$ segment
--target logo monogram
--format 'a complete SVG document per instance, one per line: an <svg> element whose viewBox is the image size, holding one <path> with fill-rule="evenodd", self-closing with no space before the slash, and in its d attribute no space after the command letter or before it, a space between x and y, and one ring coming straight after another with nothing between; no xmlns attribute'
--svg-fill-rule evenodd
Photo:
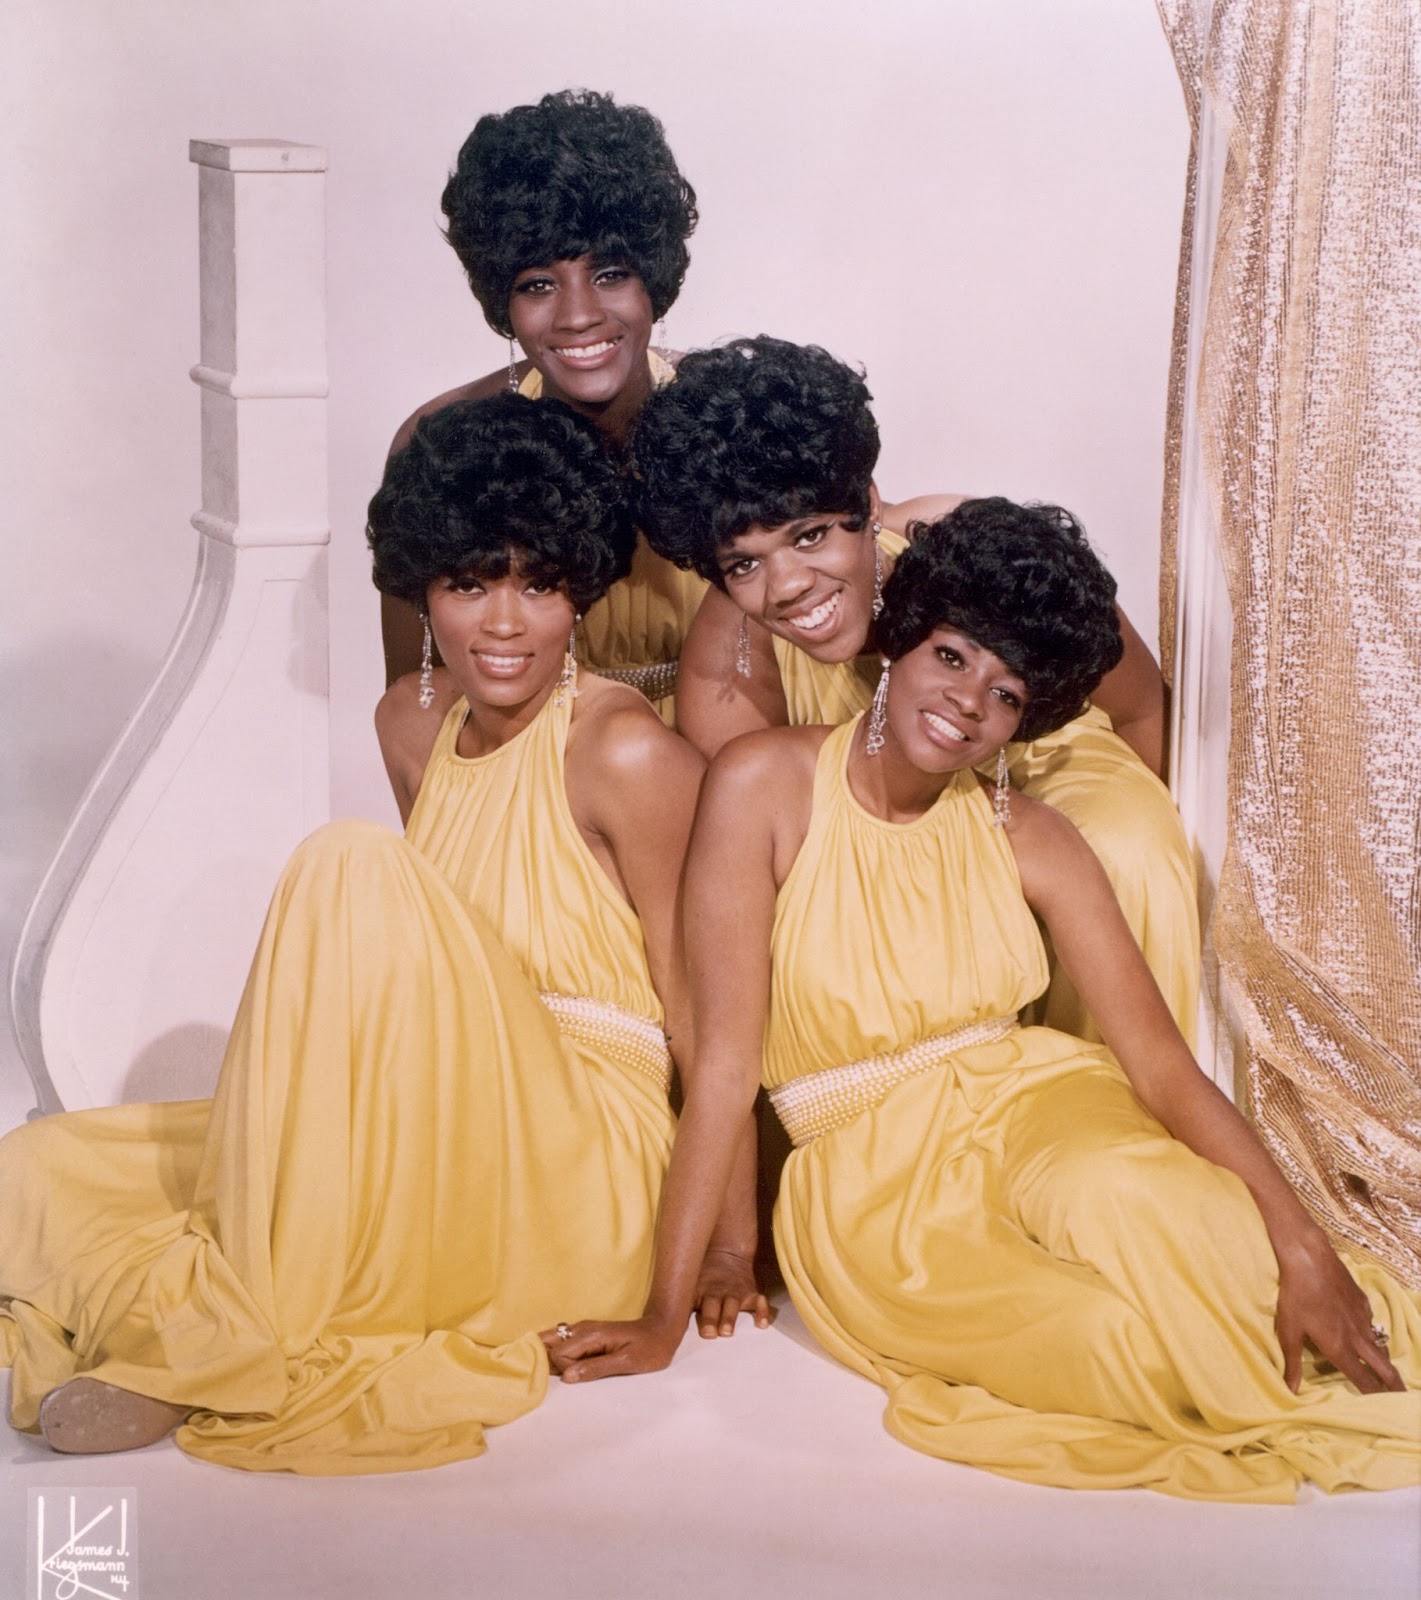
<svg viewBox="0 0 1421 1600"><path fill-rule="evenodd" d="M135 1488L110 1489L85 1487L34 1489L29 1490L29 1600L138 1600Z"/></svg>

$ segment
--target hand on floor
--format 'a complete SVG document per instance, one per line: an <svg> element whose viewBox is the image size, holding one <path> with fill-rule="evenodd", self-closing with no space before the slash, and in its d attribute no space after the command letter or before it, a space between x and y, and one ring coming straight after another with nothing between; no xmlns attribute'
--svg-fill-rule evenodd
<svg viewBox="0 0 1421 1600"><path fill-rule="evenodd" d="M602 1378L656 1371L669 1365L684 1332L684 1326L669 1326L666 1322L645 1317L632 1321L562 1323L540 1335L548 1351L550 1366L566 1382L591 1381Z"/></svg>
<svg viewBox="0 0 1421 1600"><path fill-rule="evenodd" d="M695 1302L698 1331L703 1338L728 1337L733 1334L738 1316L743 1313L751 1315L757 1327L768 1327L775 1315L765 1295L759 1289L755 1278L753 1258L724 1249L712 1248L707 1250L697 1284Z"/></svg>

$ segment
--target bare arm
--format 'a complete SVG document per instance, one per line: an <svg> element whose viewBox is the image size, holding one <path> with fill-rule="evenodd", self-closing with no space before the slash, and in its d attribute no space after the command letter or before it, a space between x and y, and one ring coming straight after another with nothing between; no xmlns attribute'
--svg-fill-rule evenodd
<svg viewBox="0 0 1421 1600"><path fill-rule="evenodd" d="M1144 1105L1172 1135L1201 1156L1235 1173L1247 1186L1264 1221L1281 1272L1277 1324L1286 1381L1295 1391L1300 1381L1303 1340L1307 1339L1364 1392L1404 1387L1394 1367L1370 1336L1371 1317L1368 1302L1241 1114L1196 1065L1132 937L1098 860L1068 820L1046 807L1013 796L1013 819L1008 829L1028 901L1047 923L1057 955Z"/></svg>
<svg viewBox="0 0 1421 1600"><path fill-rule="evenodd" d="M954 509L969 497L961 494L944 493L919 496L895 503L882 503L878 518L884 526L906 538L913 524L934 522Z"/></svg>
<svg viewBox="0 0 1421 1600"><path fill-rule="evenodd" d="M1121 660L1101 682L1091 699L1109 715L1115 732L1130 745L1156 776L1163 775L1167 711L1165 683L1156 660L1122 610L1116 608L1125 650Z"/></svg>
<svg viewBox="0 0 1421 1600"><path fill-rule="evenodd" d="M697 1025L695 1061L685 1076L685 1100L662 1199L652 1287L643 1316L633 1323L578 1324L570 1341L549 1341L549 1350L565 1379L574 1381L652 1370L668 1364L683 1335L701 1280L708 1245L723 1216L723 1200L743 1150L758 1078L769 991L769 941L775 898L773 808L767 804L767 762L739 745L718 761L706 778L686 868L685 915L689 974ZM756 1321L768 1321L768 1307L761 1302Z"/></svg>
<svg viewBox="0 0 1421 1600"><path fill-rule="evenodd" d="M446 714L460 695L452 676L443 667L434 674L435 699L429 708L419 706L419 673L405 675L386 691L376 706L375 723L380 750L403 823L407 824L431 753Z"/></svg>
<svg viewBox="0 0 1421 1600"><path fill-rule="evenodd" d="M635 691L584 676L582 696L567 745L567 783L570 806L591 846L633 908L641 924L652 981L663 1005L671 1051L683 1076L693 1059L681 910L682 874L705 763L694 749L668 729L648 703Z"/></svg>
<svg viewBox="0 0 1421 1600"><path fill-rule="evenodd" d="M683 643L677 680L676 709L678 730L709 759L737 735L786 724L789 715L770 632L748 618L722 591L712 586L706 593ZM750 647L750 677L736 671L742 617Z"/></svg>

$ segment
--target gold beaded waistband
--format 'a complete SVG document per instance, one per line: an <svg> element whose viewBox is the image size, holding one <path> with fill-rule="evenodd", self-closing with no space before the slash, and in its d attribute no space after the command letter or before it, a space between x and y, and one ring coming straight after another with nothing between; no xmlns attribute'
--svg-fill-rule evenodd
<svg viewBox="0 0 1421 1600"><path fill-rule="evenodd" d="M769 1100L795 1147L843 1125L880 1103L898 1082L944 1063L954 1052L1000 1039L1019 1028L1016 1016L990 1019L921 1040L910 1047L803 1075L768 1091Z"/></svg>
<svg viewBox="0 0 1421 1600"><path fill-rule="evenodd" d="M539 997L566 1035L651 1078L664 1093L670 1093L672 1062L664 1031L658 1023L609 1001L552 992L542 992Z"/></svg>
<svg viewBox="0 0 1421 1600"><path fill-rule="evenodd" d="M648 700L655 702L673 695L676 687L679 661L673 660L643 665L620 667L589 666L588 670L611 680L627 684L642 693Z"/></svg>

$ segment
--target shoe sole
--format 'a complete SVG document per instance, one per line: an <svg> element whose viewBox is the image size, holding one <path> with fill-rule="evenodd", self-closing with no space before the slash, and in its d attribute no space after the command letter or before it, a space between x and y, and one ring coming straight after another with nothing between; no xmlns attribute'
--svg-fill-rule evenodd
<svg viewBox="0 0 1421 1600"><path fill-rule="evenodd" d="M49 1393L40 1405L40 1431L51 1448L60 1453L79 1454L112 1453L142 1448L163 1438L186 1420L190 1409L127 1391L88 1377L75 1377Z"/></svg>

